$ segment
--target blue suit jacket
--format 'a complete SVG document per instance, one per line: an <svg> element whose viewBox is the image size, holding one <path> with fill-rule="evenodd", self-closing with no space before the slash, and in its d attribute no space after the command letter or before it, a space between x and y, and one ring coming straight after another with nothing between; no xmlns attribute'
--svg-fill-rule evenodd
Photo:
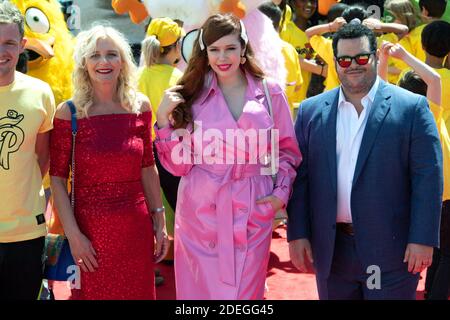
<svg viewBox="0 0 450 320"><path fill-rule="evenodd" d="M438 246L443 177L442 172L442 152L436 125L425 98L381 81L364 132L354 175L351 197L351 208L355 234L356 249L365 269L371 265L378 265L383 272L404 267L403 258L408 243ZM338 88L304 101L300 106L295 128L303 160L298 170L291 199L288 205L288 241L307 237L311 242L317 275L323 279L328 277L333 257L336 229L337 197L336 123L339 92Z"/></svg>

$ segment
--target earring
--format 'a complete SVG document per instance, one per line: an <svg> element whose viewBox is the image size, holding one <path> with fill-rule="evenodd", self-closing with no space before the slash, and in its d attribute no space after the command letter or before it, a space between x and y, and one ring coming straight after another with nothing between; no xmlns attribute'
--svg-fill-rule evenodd
<svg viewBox="0 0 450 320"><path fill-rule="evenodd" d="M241 61L240 62L241 64L245 64L246 60L246 57L242 56L244 57L241 57Z"/></svg>

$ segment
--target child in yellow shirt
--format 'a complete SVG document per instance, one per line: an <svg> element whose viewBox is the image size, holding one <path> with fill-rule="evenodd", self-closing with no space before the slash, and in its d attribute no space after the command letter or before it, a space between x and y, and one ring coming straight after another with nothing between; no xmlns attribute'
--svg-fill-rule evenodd
<svg viewBox="0 0 450 320"><path fill-rule="evenodd" d="M333 33L339 30L344 25L356 18L362 21L363 24L377 32L405 33L408 29L404 26L396 23L385 23L373 18L368 18L368 14L362 7L352 6L344 10L341 17L337 17L333 22L312 27L306 30L306 34L314 50L321 56L328 66L328 70L327 77L325 81L325 91L330 90L341 85L334 65L334 59L335 59L332 46L332 40L321 36L325 33Z"/></svg>
<svg viewBox="0 0 450 320"><path fill-rule="evenodd" d="M139 90L149 98L151 103L154 123L156 122L156 115L157 109L163 97L165 90L175 85L182 76L182 72L175 67L175 66L181 58L181 45L180 41L184 33L181 27L175 22L168 18L154 18L148 27L146 37L142 43L142 54L144 62L144 67L139 70L139 80L138 84ZM155 152L155 160L159 173L161 185L163 192L163 200L166 211L166 222L169 236L174 236L174 211L176 207L177 193L180 178L172 175L162 167ZM152 140L156 135L152 127ZM170 255L165 259L171 259Z"/></svg>
<svg viewBox="0 0 450 320"><path fill-rule="evenodd" d="M428 23L438 20L443 16L446 6L446 0L423 0L419 2L421 13L417 11L416 7L412 4L410 0L388 0L385 5L385 10L389 11L391 15L396 19L393 21L407 25L409 29L409 33L402 37L399 37L399 43L409 52L422 61L425 62L425 52L422 47L421 35L423 30ZM390 69L390 73L398 75L408 67L404 62L396 59Z"/></svg>
<svg viewBox="0 0 450 320"><path fill-rule="evenodd" d="M285 65L287 73L285 93L291 110L291 115L294 116L294 105L296 105L301 101L300 92L303 82L302 74L297 52L293 46L282 39L282 46L281 50L285 61ZM277 5L271 2L266 2L258 7L259 10L272 20L274 28L278 32L280 28L280 23L282 16L282 11Z"/></svg>
<svg viewBox="0 0 450 320"><path fill-rule="evenodd" d="M293 11L294 20L288 21L287 20L285 28L280 31L280 37L285 41L291 44L295 48L299 55L300 64L302 72L303 85L300 90L299 96L300 102L306 99L309 86L311 79L312 73L323 75L326 70L325 68L314 61L315 55L314 51L310 45L307 37L305 31L310 25L310 21L317 9L317 0L300 1L290 0L287 3Z"/></svg>

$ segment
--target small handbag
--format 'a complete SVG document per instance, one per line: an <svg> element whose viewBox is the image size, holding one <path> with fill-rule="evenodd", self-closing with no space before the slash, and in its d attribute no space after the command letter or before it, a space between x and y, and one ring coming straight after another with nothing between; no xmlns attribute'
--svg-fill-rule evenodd
<svg viewBox="0 0 450 320"><path fill-rule="evenodd" d="M45 239L45 252L46 256L44 274L44 278L50 280L63 281L67 281L72 274L67 269L75 264L70 249L69 243L65 235L48 233ZM73 102L69 100L67 103L71 111L72 148L71 157L71 175L70 173L71 182L70 195L72 211L74 212L74 191L75 159L75 143L77 131L76 110ZM49 208L51 211L52 202L49 202ZM53 208L54 211L57 208Z"/></svg>

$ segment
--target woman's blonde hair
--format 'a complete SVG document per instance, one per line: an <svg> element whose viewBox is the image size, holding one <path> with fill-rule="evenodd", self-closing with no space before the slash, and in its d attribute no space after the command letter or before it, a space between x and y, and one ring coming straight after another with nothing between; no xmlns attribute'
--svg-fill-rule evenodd
<svg viewBox="0 0 450 320"><path fill-rule="evenodd" d="M77 108L78 116L87 117L89 109L93 103L93 88L87 68L86 63L88 57L96 51L96 46L99 39L111 39L117 47L122 61L122 65L117 84L117 94L122 107L130 112L139 113L139 107L137 101L137 91L136 68L131 48L123 35L118 31L112 27L101 25L97 25L89 29L78 34L74 52L75 67L73 74L73 82L74 90L73 101Z"/></svg>
<svg viewBox="0 0 450 320"><path fill-rule="evenodd" d="M410 31L416 27L421 24L421 20L420 15L415 6L412 4L410 0L389 0L385 2L384 8L392 13L400 22L408 27Z"/></svg>
<svg viewBox="0 0 450 320"><path fill-rule="evenodd" d="M175 43L165 47L161 46L160 42L155 35L150 35L143 40L141 44L141 49L144 63L146 67L150 67L155 64L157 64L160 58L166 55L178 44L179 40L178 39Z"/></svg>

